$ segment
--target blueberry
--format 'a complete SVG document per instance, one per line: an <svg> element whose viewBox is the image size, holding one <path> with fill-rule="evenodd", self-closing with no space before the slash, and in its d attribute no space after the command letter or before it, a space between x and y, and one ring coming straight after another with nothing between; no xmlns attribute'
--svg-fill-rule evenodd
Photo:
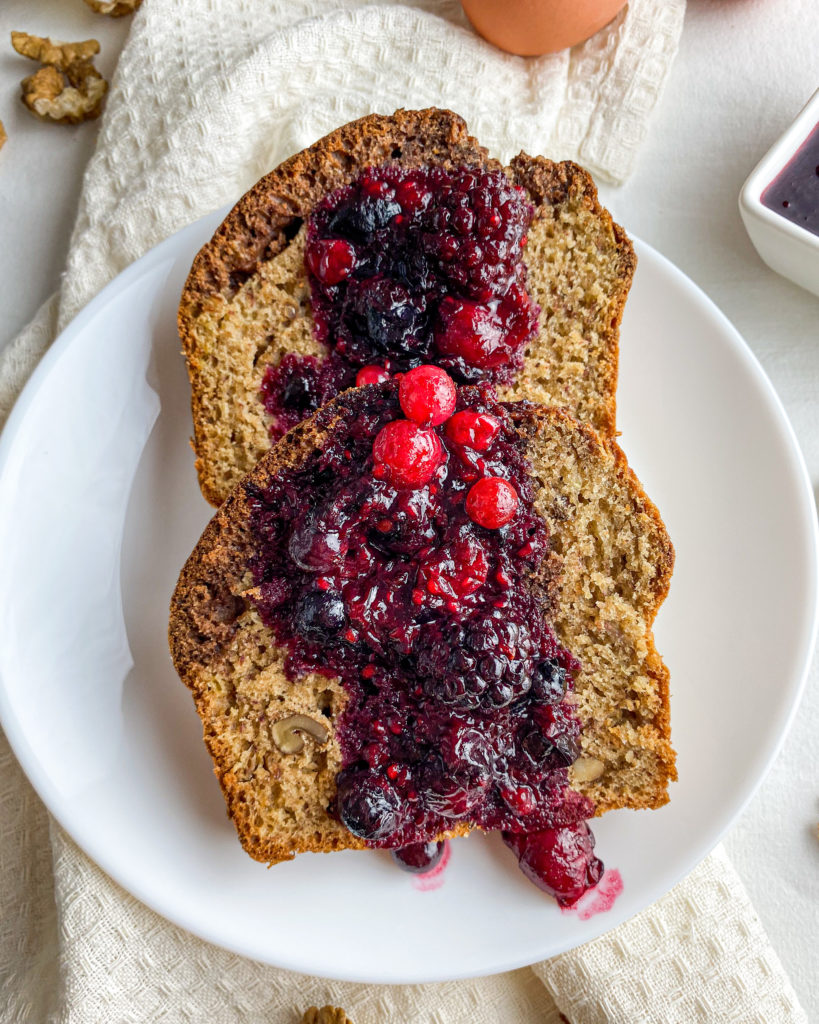
<svg viewBox="0 0 819 1024"><path fill-rule="evenodd" d="M340 595L327 591L316 591L310 590L303 594L295 612L294 621L295 631L299 634L313 638L318 638L336 634L342 630L346 623L346 613L344 603Z"/></svg>
<svg viewBox="0 0 819 1024"><path fill-rule="evenodd" d="M408 846L392 851L392 855L399 867L412 873L422 874L428 872L440 862L445 850L445 841L416 842Z"/></svg>
<svg viewBox="0 0 819 1024"><path fill-rule="evenodd" d="M494 759L494 752L488 738L478 729L466 722L456 722L444 738L441 745L443 758L449 769L485 782L490 776Z"/></svg>
<svg viewBox="0 0 819 1024"><path fill-rule="evenodd" d="M567 677L566 670L554 658L540 662L536 667L532 681L532 695L540 701L549 704L555 704L561 701L566 691Z"/></svg>
<svg viewBox="0 0 819 1024"><path fill-rule="evenodd" d="M355 835L369 841L382 840L397 830L401 823L400 802L397 792L384 777L368 771L344 772L340 774L337 781L337 805L339 817L346 828Z"/></svg>

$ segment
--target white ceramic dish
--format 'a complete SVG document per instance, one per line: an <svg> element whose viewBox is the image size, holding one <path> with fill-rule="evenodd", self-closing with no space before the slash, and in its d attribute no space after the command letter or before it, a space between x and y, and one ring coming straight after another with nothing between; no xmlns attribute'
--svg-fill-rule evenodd
<svg viewBox="0 0 819 1024"><path fill-rule="evenodd" d="M761 202L762 193L791 159L819 122L819 90L817 90L796 118L755 167L742 188L739 201L740 214L750 237L760 256L773 270L819 296L819 236L788 220Z"/></svg>
<svg viewBox="0 0 819 1024"><path fill-rule="evenodd" d="M419 982L502 971L563 951L609 929L661 896L708 852L748 800L776 754L797 705L815 630L817 547L813 498L800 454L778 399L754 358L729 323L691 282L647 245L637 245L640 263L623 328L619 404L623 446L663 514L678 551L673 588L657 622L657 642L671 669L673 729L681 773L668 806L657 812L616 812L595 823L599 853L623 876L624 890L612 910L586 921L564 913L526 881L496 836L456 841L442 887L423 893L381 853L309 854L269 871L243 854L226 815L190 698L173 673L165 642L167 605L178 571L211 513L197 490L189 445L188 385L175 330L175 307L191 257L219 222L216 214L168 239L109 285L57 340L23 393L0 443L0 714L7 734L29 778L58 821L117 882L169 919L204 938L253 958L312 974L378 982Z"/></svg>

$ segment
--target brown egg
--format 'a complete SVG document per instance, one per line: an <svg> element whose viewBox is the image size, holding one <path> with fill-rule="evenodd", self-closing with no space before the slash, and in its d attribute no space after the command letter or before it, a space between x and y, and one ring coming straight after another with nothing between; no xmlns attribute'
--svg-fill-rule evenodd
<svg viewBox="0 0 819 1024"><path fill-rule="evenodd" d="M463 9L476 31L491 43L508 52L523 56L534 56L555 52L574 45L587 39L610 22L625 4L625 0L462 0Z"/></svg>

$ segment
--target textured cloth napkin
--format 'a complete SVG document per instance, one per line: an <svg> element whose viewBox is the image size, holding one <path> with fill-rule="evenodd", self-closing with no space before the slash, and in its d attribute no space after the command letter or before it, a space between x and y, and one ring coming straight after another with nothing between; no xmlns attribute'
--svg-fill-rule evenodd
<svg viewBox="0 0 819 1024"><path fill-rule="evenodd" d="M409 5L303 0L147 0L136 18L113 84L96 154L89 165L63 287L0 359L0 423L34 365L56 334L109 279L170 232L238 196L267 169L333 127L374 108L387 113L400 106L448 105L466 116L473 132L501 158L521 149L579 160L615 182L627 175L676 51L685 0L634 0L607 30L573 51L528 62L501 54L472 35L455 3L426 0ZM574 1024L805 1022L792 990L731 865L719 850L658 904L610 934L533 968L467 982L403 987L363 986L306 978L249 961L200 941L152 913L109 880L49 818L0 735L0 1020L17 1022L279 1022L296 1024L307 1004L343 1004L357 1024L558 1022L561 1012Z"/></svg>

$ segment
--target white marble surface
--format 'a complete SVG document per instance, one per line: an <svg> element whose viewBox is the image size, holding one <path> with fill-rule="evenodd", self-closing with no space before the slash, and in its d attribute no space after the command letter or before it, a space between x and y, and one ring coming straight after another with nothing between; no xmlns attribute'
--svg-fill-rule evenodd
<svg viewBox="0 0 819 1024"><path fill-rule="evenodd" d="M601 191L620 222L672 259L713 298L743 334L769 374L786 407L804 451L814 487L819 489L819 300L770 272L759 260L742 227L737 209L737 194L749 170L819 85L819 8L814 0L690 0L679 57L635 174L624 187ZM0 114L10 138L0 155L0 346L9 341L59 283L84 165L94 146L95 124L72 128L39 124L18 103L18 82L31 68L5 41L11 28L66 38L98 37L104 47L98 65L109 75L129 23L97 17L79 0L4 0L0 7ZM806 695L783 751L765 783L725 842L810 1018L819 1019L819 794L819 672L815 664ZM692 415L696 415L697 395L691 394Z"/></svg>

